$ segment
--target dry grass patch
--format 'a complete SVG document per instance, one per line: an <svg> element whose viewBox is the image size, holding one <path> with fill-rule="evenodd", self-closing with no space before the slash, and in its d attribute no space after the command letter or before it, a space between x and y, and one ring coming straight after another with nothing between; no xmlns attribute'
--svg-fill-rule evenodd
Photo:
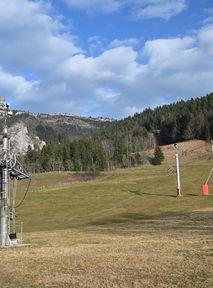
<svg viewBox="0 0 213 288"><path fill-rule="evenodd" d="M151 223L145 220L138 223L125 225L120 224L97 226L91 226L81 230L75 229L47 232L27 233L25 241L31 242L31 247L9 249L0 249L1 261L0 268L1 272L0 287L30 287L34 288L41 287L71 287L75 288L112 287L132 288L141 287L186 287L209 288L213 286L213 261L213 249L212 226L208 228L202 226L209 215L202 211L202 219L196 223L198 215L191 214L188 223L183 216L170 218L170 224L165 226L166 218L157 219ZM194 220L194 226L191 225Z"/></svg>

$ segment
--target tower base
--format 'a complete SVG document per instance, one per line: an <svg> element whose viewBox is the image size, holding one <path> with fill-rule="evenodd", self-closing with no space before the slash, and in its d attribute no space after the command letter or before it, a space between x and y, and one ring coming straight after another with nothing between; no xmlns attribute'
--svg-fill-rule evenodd
<svg viewBox="0 0 213 288"><path fill-rule="evenodd" d="M183 195L182 190L177 188L177 197L183 197Z"/></svg>

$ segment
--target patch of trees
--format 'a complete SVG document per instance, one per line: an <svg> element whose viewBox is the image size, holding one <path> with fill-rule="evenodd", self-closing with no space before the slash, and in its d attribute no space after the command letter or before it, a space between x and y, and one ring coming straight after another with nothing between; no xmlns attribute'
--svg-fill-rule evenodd
<svg viewBox="0 0 213 288"><path fill-rule="evenodd" d="M142 151L154 145L154 139L152 134L147 132L146 129L141 127L137 132L133 130L118 129L119 125L111 129L111 135L109 131L105 131L101 134L87 139L82 139L70 141L62 144L49 144L43 147L41 151L32 150L30 146L24 160L27 169L32 172L61 171L101 171L135 166L143 164L145 160Z"/></svg>

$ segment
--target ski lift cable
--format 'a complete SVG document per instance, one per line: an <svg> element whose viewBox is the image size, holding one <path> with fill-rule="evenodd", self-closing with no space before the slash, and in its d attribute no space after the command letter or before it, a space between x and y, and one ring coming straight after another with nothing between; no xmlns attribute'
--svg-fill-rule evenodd
<svg viewBox="0 0 213 288"><path fill-rule="evenodd" d="M24 195L22 199L14 208L17 208L21 206L25 199L29 191L29 189L31 184L31 180L33 179L29 178L29 180L27 188Z"/></svg>

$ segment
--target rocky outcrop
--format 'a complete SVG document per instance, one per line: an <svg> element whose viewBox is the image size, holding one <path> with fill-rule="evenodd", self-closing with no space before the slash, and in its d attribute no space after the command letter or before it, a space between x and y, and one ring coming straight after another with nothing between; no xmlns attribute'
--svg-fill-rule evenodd
<svg viewBox="0 0 213 288"><path fill-rule="evenodd" d="M14 124L9 128L9 133L11 140L11 151L18 155L22 155L26 153L28 149L29 145L32 149L42 149L46 144L44 141L40 140L38 136L30 136L29 133L27 126L23 122L19 122Z"/></svg>

